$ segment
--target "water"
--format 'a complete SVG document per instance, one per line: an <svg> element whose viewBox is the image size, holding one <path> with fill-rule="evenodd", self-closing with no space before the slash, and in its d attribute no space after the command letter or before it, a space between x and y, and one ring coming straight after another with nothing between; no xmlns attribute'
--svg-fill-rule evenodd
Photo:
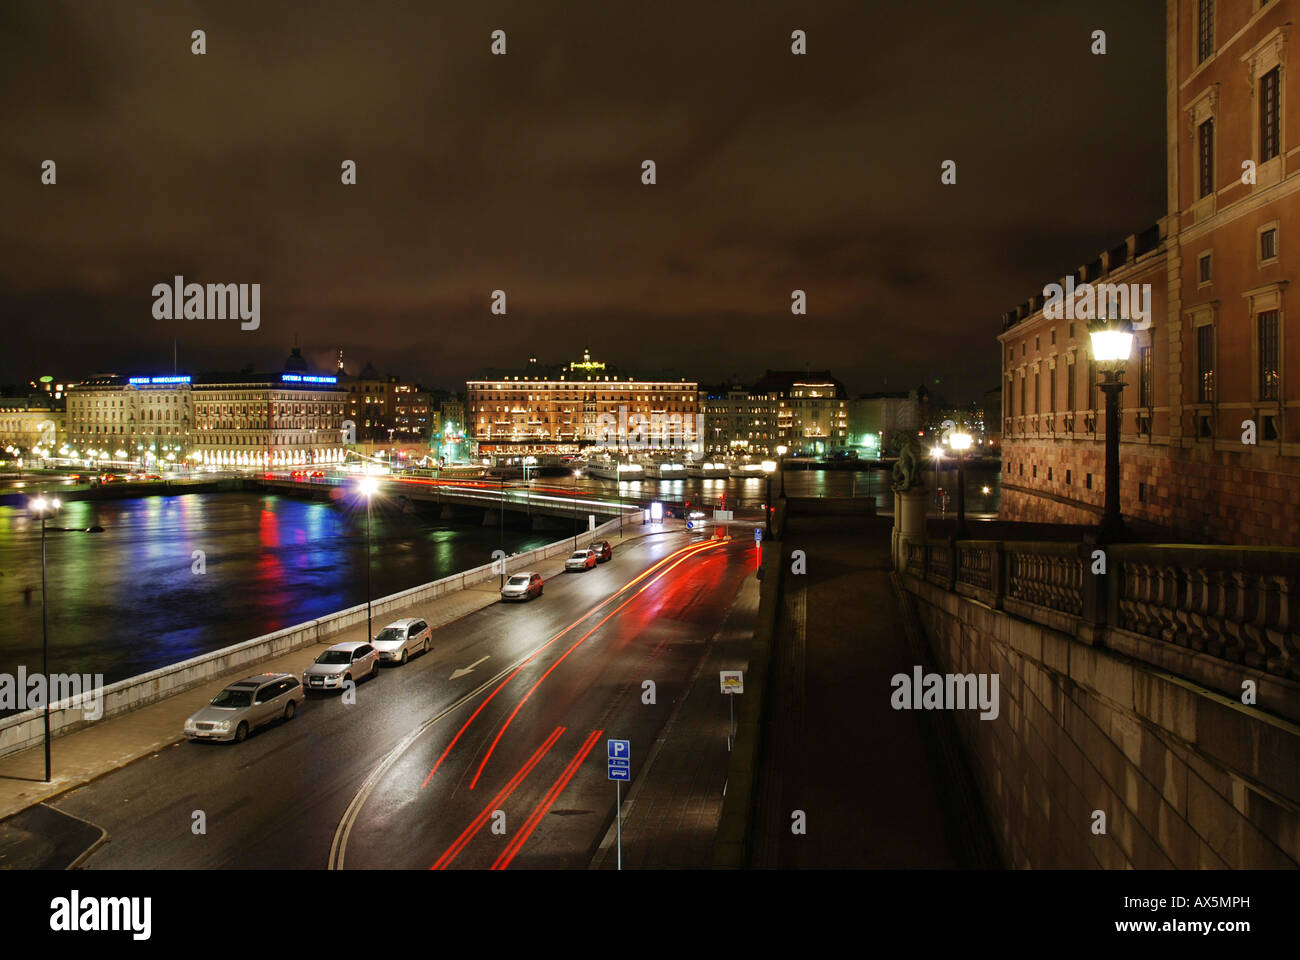
<svg viewBox="0 0 1300 960"><path fill-rule="evenodd" d="M366 521L364 508L249 493L211 493L111 501L72 501L47 524L50 672L103 673L107 684L366 601ZM373 594L376 598L487 563L498 546L498 528L442 524L435 519L385 510L377 504L372 513ZM41 670L40 521L19 508L0 507L0 673ZM506 552L527 550L562 538L561 531L526 532L505 528ZM83 528L102 525L103 533L63 532L54 528ZM206 572L196 573L195 550L203 552ZM29 603L24 601L25 586L33 587Z"/></svg>

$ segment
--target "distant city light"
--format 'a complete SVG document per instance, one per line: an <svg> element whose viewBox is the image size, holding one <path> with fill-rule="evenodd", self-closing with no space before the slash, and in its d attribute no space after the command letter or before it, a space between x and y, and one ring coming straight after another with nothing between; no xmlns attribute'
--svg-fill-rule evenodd
<svg viewBox="0 0 1300 960"><path fill-rule="evenodd" d="M337 383L337 377L333 376L313 375L285 373L281 376L282 382L299 382L322 383Z"/></svg>
<svg viewBox="0 0 1300 960"><path fill-rule="evenodd" d="M128 382L133 385L144 384L171 384L190 383L192 378L188 375L179 375L177 376L145 377L135 377L129 378Z"/></svg>

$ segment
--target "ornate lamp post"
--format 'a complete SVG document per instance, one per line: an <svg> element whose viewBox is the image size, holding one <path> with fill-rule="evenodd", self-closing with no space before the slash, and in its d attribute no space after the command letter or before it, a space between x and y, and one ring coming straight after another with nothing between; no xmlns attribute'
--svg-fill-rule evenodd
<svg viewBox="0 0 1300 960"><path fill-rule="evenodd" d="M972 447L973 439L971 435L963 431L957 431L949 435L949 445L957 459L957 517L956 537L962 539L969 539L969 532L966 524L965 511L965 494L964 463L966 452Z"/></svg>
<svg viewBox="0 0 1300 960"><path fill-rule="evenodd" d="M1131 355L1133 336L1131 323L1126 320L1112 319L1093 321L1089 331L1094 359L1103 373L1103 379L1099 386L1105 396L1106 408L1105 431L1105 493L1103 517L1098 530L1100 543L1123 538L1124 528L1119 499L1120 476L1119 459L1119 397L1125 385L1122 379L1125 363Z"/></svg>
<svg viewBox="0 0 1300 960"><path fill-rule="evenodd" d="M764 507L765 511L765 535L769 540L771 537L771 519L773 511L773 506L771 502L771 484L772 474L777 468L777 462L767 460L760 463L765 475L766 491Z"/></svg>
<svg viewBox="0 0 1300 960"><path fill-rule="evenodd" d="M786 499L784 459L789 449L786 445L782 444L777 446L776 451L779 458L781 482L780 493L781 498Z"/></svg>

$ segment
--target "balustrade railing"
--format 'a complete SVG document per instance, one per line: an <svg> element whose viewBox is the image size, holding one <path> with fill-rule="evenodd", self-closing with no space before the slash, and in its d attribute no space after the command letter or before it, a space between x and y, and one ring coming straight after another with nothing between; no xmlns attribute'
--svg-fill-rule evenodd
<svg viewBox="0 0 1300 960"><path fill-rule="evenodd" d="M1094 544L1014 541L912 540L905 544L904 571L914 577L982 600L1001 609L1008 599L1030 606L1022 609L1035 618L1034 607L1080 619L1096 626L1110 626L1283 677L1300 681L1300 635L1296 629L1300 610L1300 550L1131 544L1100 547ZM1106 573L1094 573L1098 550L1102 550Z"/></svg>

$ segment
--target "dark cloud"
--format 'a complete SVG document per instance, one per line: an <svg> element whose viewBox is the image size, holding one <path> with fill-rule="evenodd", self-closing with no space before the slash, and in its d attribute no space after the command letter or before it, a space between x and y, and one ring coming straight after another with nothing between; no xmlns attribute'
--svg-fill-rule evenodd
<svg viewBox="0 0 1300 960"><path fill-rule="evenodd" d="M170 362L172 339L190 370L278 363L296 338L314 360L334 356L451 387L482 366L571 358L585 347L623 366L676 366L705 381L782 366L831 368L855 390L939 377L955 396L996 383L998 315L1056 277L1159 217L1164 197L1163 4L1118 0L759 3L414 3L118 2L111 4L8 2L0 11L0 172L7 216L0 218L0 316L5 328L0 383L48 371L63 377ZM150 288L178 273L198 282L261 282L263 329L245 334L233 323L154 321ZM487 297L497 287L509 292L509 318L490 317ZM807 290L810 316L790 316L790 290ZM489 32L508 30L508 56L488 55ZM38 184L41 160L58 161L58 187ZM1091 57L1087 37L1105 27L1110 53ZM808 56L789 54L791 29L808 31ZM358 186L339 185L341 160L358 161ZM207 30L208 55L190 55L190 30ZM957 186L939 184L940 162L958 161ZM658 185L640 185L642 160L657 161Z"/></svg>

